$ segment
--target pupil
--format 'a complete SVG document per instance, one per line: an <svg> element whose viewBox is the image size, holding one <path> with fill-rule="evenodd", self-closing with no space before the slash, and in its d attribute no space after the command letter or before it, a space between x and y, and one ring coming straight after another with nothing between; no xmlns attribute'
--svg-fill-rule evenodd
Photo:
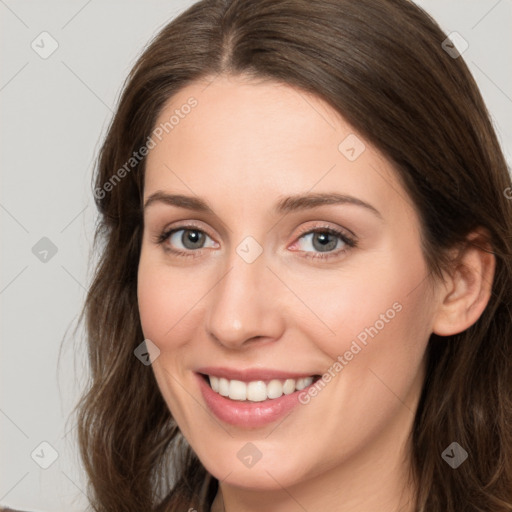
<svg viewBox="0 0 512 512"><path fill-rule="evenodd" d="M328 237L333 236L329 233L315 233L313 239L313 245L316 247L314 248L323 251L335 248L336 244L336 238L328 242ZM315 242L320 242L320 246L315 246Z"/></svg>
<svg viewBox="0 0 512 512"><path fill-rule="evenodd" d="M196 230L185 230L182 238L182 242L185 247L194 249L201 245L204 235Z"/></svg>

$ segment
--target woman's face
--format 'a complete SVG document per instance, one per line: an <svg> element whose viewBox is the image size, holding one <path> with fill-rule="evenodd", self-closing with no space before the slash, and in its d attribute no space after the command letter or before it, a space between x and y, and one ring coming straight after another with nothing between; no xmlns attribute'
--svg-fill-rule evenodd
<svg viewBox="0 0 512 512"><path fill-rule="evenodd" d="M193 83L172 98L158 119L146 167L144 233L138 275L138 297L143 333L161 352L151 365L164 399L188 442L209 472L232 485L254 489L286 488L328 472L346 472L361 479L368 464L393 465L404 449L424 377L424 354L434 319L435 299L428 286L426 265L420 249L420 220L389 163L322 100L282 84L218 77L211 83ZM216 376L220 393L213 391L200 374ZM316 384L298 378L324 375Z"/></svg>

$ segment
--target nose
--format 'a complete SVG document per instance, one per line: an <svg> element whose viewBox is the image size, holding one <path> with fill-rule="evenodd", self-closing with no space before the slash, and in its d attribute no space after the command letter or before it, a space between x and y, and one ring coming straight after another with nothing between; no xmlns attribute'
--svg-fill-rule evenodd
<svg viewBox="0 0 512 512"><path fill-rule="evenodd" d="M223 346L230 349L241 349L255 342L264 343L280 338L284 328L284 308L278 301L287 299L282 295L286 289L267 266L263 253L253 262L247 262L234 251L225 272L209 295L208 311L206 315L206 328L210 337Z"/></svg>

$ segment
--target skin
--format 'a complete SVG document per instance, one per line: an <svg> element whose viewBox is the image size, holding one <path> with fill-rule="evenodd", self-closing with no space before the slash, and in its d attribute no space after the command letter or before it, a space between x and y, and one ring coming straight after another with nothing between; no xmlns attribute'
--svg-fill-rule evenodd
<svg viewBox="0 0 512 512"><path fill-rule="evenodd" d="M420 247L420 220L391 164L338 114L318 98L283 84L240 77L218 76L212 80L189 85L169 100L155 125L165 121L193 95L199 104L156 144L147 157L144 200L157 191L203 197L215 215L156 202L145 209L143 242L138 274L138 301L144 335L159 347L160 354L152 366L160 390L179 427L207 470L221 482L215 505L230 512L328 510L340 512L411 511L413 487L407 478L410 448L409 436L424 377L425 352L430 333L445 335L461 332L477 320L488 301L494 268L494 256L471 248L462 257L469 271L447 275L444 281L431 283ZM284 419L256 429L235 427L221 422L207 409L192 370L201 366L264 367L315 374L323 374L367 326L371 326L397 302L402 308L307 405L299 405ZM360 198L378 210L380 217L355 204L329 205L277 215L272 213L273 205L283 196L309 192L335 192ZM327 226L357 235L358 245L352 249L335 236L330 255L344 248L348 251L325 260L304 258L304 254L325 254L306 232ZM180 232L160 246L153 240L167 228L182 226L191 220L207 235L201 249L184 247ZM249 235L259 243L264 252L250 264L236 253L237 246ZM337 146L352 133L367 147L356 160L350 162ZM248 441L256 445L263 457L251 469L243 466L236 454ZM165 252L164 246L196 253L194 259Z"/></svg>

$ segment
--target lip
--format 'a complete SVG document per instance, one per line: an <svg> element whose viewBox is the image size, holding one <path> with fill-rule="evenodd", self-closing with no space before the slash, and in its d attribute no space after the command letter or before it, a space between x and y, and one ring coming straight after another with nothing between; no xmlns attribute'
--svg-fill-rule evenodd
<svg viewBox="0 0 512 512"><path fill-rule="evenodd" d="M296 391L288 395L284 395L276 399L269 399L261 402L239 401L229 399L213 391L202 373L195 374L198 381L199 387L205 403L218 419L228 424L248 429L262 427L280 419L292 411L293 408L300 404L298 399L299 393L308 392L309 388L315 384L315 381L309 386L300 391ZM258 380L251 376L250 380ZM276 378L287 378L285 377L273 377ZM243 376L248 377L247 373Z"/></svg>
<svg viewBox="0 0 512 512"><path fill-rule="evenodd" d="M242 370L240 369L221 367L203 367L195 370L198 373L225 378L229 380L238 380L243 382L260 381L258 380L264 381L267 383L273 379L277 379L281 380L288 379L295 379L318 375L315 373L296 373L264 368L250 368Z"/></svg>

